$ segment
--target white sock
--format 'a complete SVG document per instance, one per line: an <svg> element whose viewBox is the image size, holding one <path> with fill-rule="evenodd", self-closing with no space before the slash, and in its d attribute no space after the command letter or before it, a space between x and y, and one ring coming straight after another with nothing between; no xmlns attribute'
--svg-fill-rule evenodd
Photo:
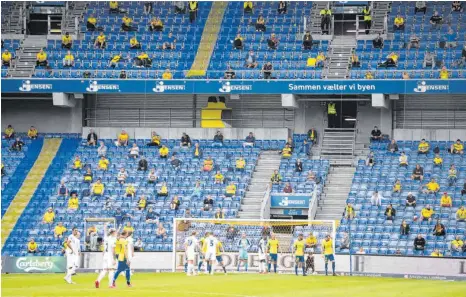
<svg viewBox="0 0 466 297"><path fill-rule="evenodd" d="M204 267L205 273L208 273L208 266L207 262L204 262Z"/></svg>
<svg viewBox="0 0 466 297"><path fill-rule="evenodd" d="M109 286L111 286L113 283L113 278L115 273L114 270L110 270L108 273Z"/></svg>
<svg viewBox="0 0 466 297"><path fill-rule="evenodd" d="M193 272L193 265L194 264L188 263L187 268L187 275L194 273Z"/></svg>
<svg viewBox="0 0 466 297"><path fill-rule="evenodd" d="M105 277L106 273L106 270L102 270L99 275L97 279L98 282L102 282L100 281Z"/></svg>
<svg viewBox="0 0 466 297"><path fill-rule="evenodd" d="M263 272L263 265L264 265L262 261L259 263L259 272Z"/></svg>
<svg viewBox="0 0 466 297"><path fill-rule="evenodd" d="M72 273L72 268L68 268L70 269L67 269L67 273L66 276L65 276L68 281L71 281L71 276L73 272Z"/></svg>

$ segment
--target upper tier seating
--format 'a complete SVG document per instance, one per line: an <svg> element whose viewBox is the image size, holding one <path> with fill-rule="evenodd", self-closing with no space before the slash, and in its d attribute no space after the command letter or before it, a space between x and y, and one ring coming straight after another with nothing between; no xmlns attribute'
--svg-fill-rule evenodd
<svg viewBox="0 0 466 297"><path fill-rule="evenodd" d="M5 50L7 50L11 53L13 58L15 58L15 54L16 50L20 47L20 40L11 40L7 39L3 40L2 38L2 43L3 45L1 50L2 54ZM3 67L2 65L1 70L1 77L7 77L8 69L7 67ZM2 5L2 10L3 8L3 3Z"/></svg>

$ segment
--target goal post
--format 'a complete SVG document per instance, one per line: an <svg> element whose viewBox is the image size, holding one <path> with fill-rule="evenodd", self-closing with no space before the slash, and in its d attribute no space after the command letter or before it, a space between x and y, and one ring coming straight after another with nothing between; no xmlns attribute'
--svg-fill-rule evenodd
<svg viewBox="0 0 466 297"><path fill-rule="evenodd" d="M108 235L103 233L105 229L109 230L111 228L116 228L116 222L115 218L84 218L84 230L82 230L83 238L84 236L85 242L86 250L93 251L100 251L101 246L103 245L103 241L101 239L105 238ZM88 231L90 227L95 227L96 233L91 237L87 236Z"/></svg>
<svg viewBox="0 0 466 297"><path fill-rule="evenodd" d="M322 254L321 247L321 242L327 235L331 235L333 242L333 247L335 252L336 230L336 221L332 220L260 220L238 219L207 219L185 218L174 218L173 233L173 247L172 268L173 272L185 271L186 258L184 248L185 239L190 236L194 230L198 239L203 238L206 232L212 232L215 236L222 244L224 251L222 254L222 259L228 271L236 270L239 260L238 248L238 243L244 232L251 245L248 250L248 260L249 271L257 271L259 266L259 256L258 252L260 239L265 235L269 239L272 233L274 234L279 243L278 256L277 264L281 273L289 273L294 271L293 244L299 234L303 235L305 241L309 238L311 234L316 238L316 246L306 247L306 254L312 253L318 255ZM199 251L198 251L195 263L197 266L201 260Z"/></svg>

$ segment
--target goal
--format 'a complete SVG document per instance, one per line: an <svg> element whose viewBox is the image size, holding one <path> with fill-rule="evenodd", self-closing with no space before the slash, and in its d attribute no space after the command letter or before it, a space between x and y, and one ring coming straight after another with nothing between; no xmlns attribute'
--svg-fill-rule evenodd
<svg viewBox="0 0 466 297"><path fill-rule="evenodd" d="M236 270L239 260L238 249L238 243L243 233L245 233L251 244L248 253L248 261L249 271L257 271L259 267L258 245L261 238L265 234L269 239L272 232L279 241L278 261L277 262L279 271L288 273L294 271L294 266L295 260L292 255L293 244L299 234L303 234L305 240L312 234L317 240L316 247L306 248L306 253L321 254L321 242L326 235L331 235L335 251L336 221L282 220L258 220L236 219L205 219L183 218L175 218L174 223L173 250L173 271L184 271L186 261L184 249L184 245L185 239L191 235L193 231L196 231L198 239L202 238L206 232L213 232L222 244L225 252L222 255L223 262L227 269ZM197 256L196 266L200 259L199 255Z"/></svg>

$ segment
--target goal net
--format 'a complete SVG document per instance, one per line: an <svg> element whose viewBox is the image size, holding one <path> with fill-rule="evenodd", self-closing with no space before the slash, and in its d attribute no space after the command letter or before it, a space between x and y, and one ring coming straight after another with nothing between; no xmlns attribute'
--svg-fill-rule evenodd
<svg viewBox="0 0 466 297"><path fill-rule="evenodd" d="M294 271L295 260L293 256L293 244L301 233L306 243L306 258L311 254L321 254L321 245L322 241L327 235L331 236L335 251L335 243L336 225L335 221L282 220L257 220L235 219L208 219L176 218L174 222L173 253L173 271L184 271L186 263L186 256L184 247L185 239L191 235L194 230L197 234L196 236L198 240L203 238L206 232L213 233L216 238L222 243L223 249L221 256L226 269L230 271L236 271L240 260L239 249L239 243L244 233L250 244L247 251L248 271L258 271L259 267L259 241L265 235L269 240L273 234L278 241L278 256L277 262L279 273L288 273ZM195 266L202 262L202 251L198 251L195 262ZM217 263L214 269L218 271L222 269ZM270 262L270 256L266 261Z"/></svg>

